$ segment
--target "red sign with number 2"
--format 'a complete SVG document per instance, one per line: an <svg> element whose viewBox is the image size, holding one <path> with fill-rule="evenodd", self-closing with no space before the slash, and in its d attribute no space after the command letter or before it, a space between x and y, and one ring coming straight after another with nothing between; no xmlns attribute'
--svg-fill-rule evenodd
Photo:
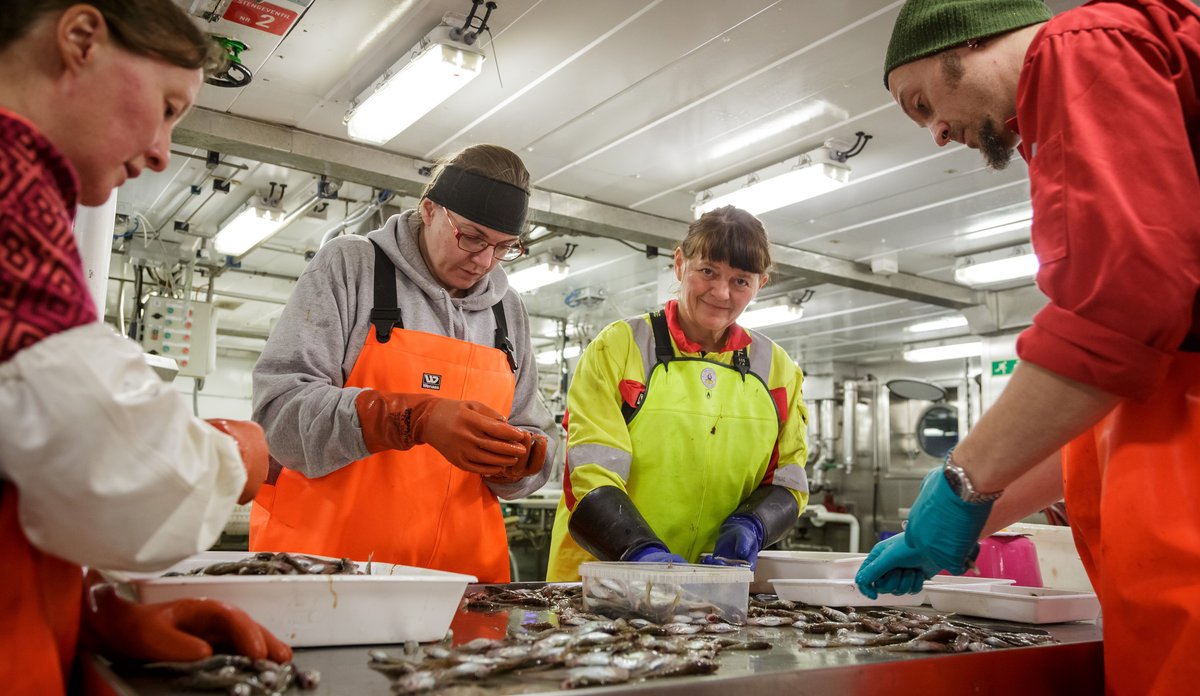
<svg viewBox="0 0 1200 696"><path fill-rule="evenodd" d="M290 10L284 9L269 3L250 0L234 0L223 16L227 20L273 34L283 36L298 17L298 13Z"/></svg>

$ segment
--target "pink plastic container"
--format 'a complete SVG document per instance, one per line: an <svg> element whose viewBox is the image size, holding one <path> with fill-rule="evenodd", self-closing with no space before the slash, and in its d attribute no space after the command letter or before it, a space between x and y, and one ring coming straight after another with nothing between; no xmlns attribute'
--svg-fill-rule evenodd
<svg viewBox="0 0 1200 696"><path fill-rule="evenodd" d="M1000 533L980 541L981 550L975 562L981 577L1006 578L1014 580L1016 585L1030 587L1043 587L1035 546L1031 539L1024 535Z"/></svg>

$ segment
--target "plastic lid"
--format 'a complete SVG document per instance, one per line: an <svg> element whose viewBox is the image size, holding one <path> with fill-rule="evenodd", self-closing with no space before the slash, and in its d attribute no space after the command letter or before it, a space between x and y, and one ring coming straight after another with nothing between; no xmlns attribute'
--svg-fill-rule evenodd
<svg viewBox="0 0 1200 696"><path fill-rule="evenodd" d="M701 564L615 562L597 562L584 562L579 568L580 575L584 577L602 577L622 580L687 584L739 583L753 581L754 573L749 568L720 566Z"/></svg>

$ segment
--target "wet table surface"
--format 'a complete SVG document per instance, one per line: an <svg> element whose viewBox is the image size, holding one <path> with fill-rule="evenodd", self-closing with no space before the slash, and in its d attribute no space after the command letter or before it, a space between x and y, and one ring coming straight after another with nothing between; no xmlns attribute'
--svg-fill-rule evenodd
<svg viewBox="0 0 1200 696"><path fill-rule="evenodd" d="M1023 694L1103 694L1100 625L1090 622L1032 626L965 617L955 618L996 630L1049 633L1059 644L958 654L905 653L867 647L807 648L799 644L800 633L789 626L774 628L747 626L728 637L770 641L769 651L722 651L717 658L719 668L714 674L651 680L573 690L567 693L676 693L698 696L702 694L770 693L845 696L852 694ZM315 691L290 690L289 694L393 694L389 678L368 667L368 650L381 649L398 654L402 645L297 648L293 663L300 669L320 671L320 685ZM491 612L460 609L451 626L455 646L475 638L503 639L512 628L548 620L549 610L515 607ZM563 669L494 677L475 685L454 686L433 692L442 695L532 693L562 692ZM97 659L93 663L104 686L120 696L208 693L177 690L171 686L172 678L131 667L111 667ZM518 583L510 587L540 588L545 583Z"/></svg>

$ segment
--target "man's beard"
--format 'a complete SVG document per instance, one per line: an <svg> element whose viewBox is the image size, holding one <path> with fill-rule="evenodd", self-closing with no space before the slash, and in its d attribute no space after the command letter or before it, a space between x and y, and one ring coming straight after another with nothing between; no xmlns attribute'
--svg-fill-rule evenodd
<svg viewBox="0 0 1200 696"><path fill-rule="evenodd" d="M980 150L983 155L988 166L996 170L1002 170L1007 167L1011 159L1012 151L1005 143L992 120L987 118L979 129Z"/></svg>

